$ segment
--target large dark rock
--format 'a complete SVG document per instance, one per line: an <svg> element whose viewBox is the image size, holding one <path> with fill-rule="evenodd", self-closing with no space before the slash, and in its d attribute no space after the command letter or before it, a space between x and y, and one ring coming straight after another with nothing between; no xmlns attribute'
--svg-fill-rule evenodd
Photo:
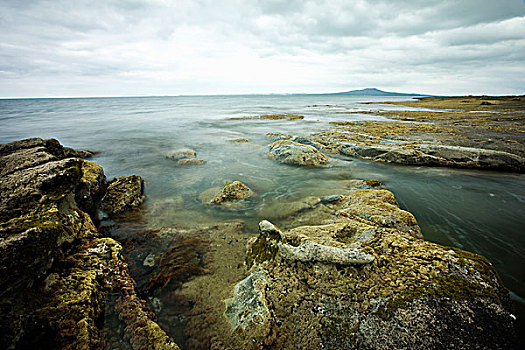
<svg viewBox="0 0 525 350"><path fill-rule="evenodd" d="M0 348L11 349L37 348L42 349L101 349L105 345L101 330L101 321L106 311L104 304L110 291L121 296L115 302L116 311L124 325L131 348L178 349L175 345L152 319L152 315L136 295L133 281L127 272L127 267L120 253L121 245L110 238L101 238L92 220L106 191L106 182L103 170L99 165L80 159L77 151L64 147L56 140L44 140L35 138L0 145L0 264L0 330Z"/></svg>
<svg viewBox="0 0 525 350"><path fill-rule="evenodd" d="M114 215L118 215L135 208L139 207L145 201L144 190L144 181L139 175L132 175L130 176L124 176L115 178L109 185L105 196L102 201L102 208L107 214Z"/></svg>

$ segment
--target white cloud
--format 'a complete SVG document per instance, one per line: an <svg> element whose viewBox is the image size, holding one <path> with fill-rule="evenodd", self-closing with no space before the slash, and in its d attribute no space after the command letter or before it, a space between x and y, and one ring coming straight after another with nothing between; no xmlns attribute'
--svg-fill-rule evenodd
<svg viewBox="0 0 525 350"><path fill-rule="evenodd" d="M408 1L335 0L327 1L225 0L219 3L209 0L187 0L37 1L0 1L0 96L64 96L151 95L212 93L324 92L374 86L386 89L444 94L481 93L523 93L525 88L523 73L525 66L525 4L522 0Z"/></svg>

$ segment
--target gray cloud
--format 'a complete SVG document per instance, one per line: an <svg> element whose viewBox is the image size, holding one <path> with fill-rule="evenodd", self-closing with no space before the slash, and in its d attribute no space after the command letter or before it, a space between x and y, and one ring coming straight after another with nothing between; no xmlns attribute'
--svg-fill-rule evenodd
<svg viewBox="0 0 525 350"><path fill-rule="evenodd" d="M185 0L161 1L153 0L67 1L63 0L17 1L0 0L0 96L49 96L182 94L190 93L314 92L343 90L371 86L394 90L436 93L524 93L525 81L521 78L525 65L525 3L521 0L445 0L383 0L279 1L275 0L239 1Z"/></svg>

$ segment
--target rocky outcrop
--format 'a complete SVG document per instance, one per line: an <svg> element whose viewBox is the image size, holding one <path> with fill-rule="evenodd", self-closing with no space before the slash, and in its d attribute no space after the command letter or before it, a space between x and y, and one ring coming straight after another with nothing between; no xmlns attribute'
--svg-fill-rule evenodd
<svg viewBox="0 0 525 350"><path fill-rule="evenodd" d="M513 324L509 295L491 264L481 256L455 248L444 247L421 239L416 223L409 213L392 209L398 207L392 194L385 190L352 190L336 201L327 202L295 214L283 222L289 229L284 232L265 220L260 223L258 236L249 242L246 261L251 273L236 285L232 298L226 301L226 317L233 330L232 346L246 349L267 348L391 349L395 348L426 349L459 348L506 349L512 345Z"/></svg>
<svg viewBox="0 0 525 350"><path fill-rule="evenodd" d="M343 155L377 161L410 165L441 166L519 172L523 173L525 169L524 105L523 100L512 96L491 97L490 104L480 104L481 97L465 96L457 97L422 98L415 101L383 102L378 104L389 104L416 107L411 109L381 110L358 113L374 114L391 120L332 121L334 129L317 134L313 140L324 145L323 152L328 153L336 151Z"/></svg>
<svg viewBox="0 0 525 350"><path fill-rule="evenodd" d="M302 166L310 166L317 167L326 165L328 162L328 157L327 157L312 146L287 140L280 140L273 143L269 146L269 150L268 157L278 162L286 164Z"/></svg>
<svg viewBox="0 0 525 350"><path fill-rule="evenodd" d="M253 192L245 185L239 181L232 181L225 183L221 189L212 200L211 203L216 204L221 204L225 202L228 202L242 200L253 196Z"/></svg>
<svg viewBox="0 0 525 350"><path fill-rule="evenodd" d="M523 172L525 171L525 158L507 152L469 147L424 144L420 145L366 145L342 144L339 148L340 153L344 155L382 162L412 165L443 166L500 170Z"/></svg>
<svg viewBox="0 0 525 350"><path fill-rule="evenodd" d="M109 185L106 193L102 201L102 210L110 215L117 215L138 207L145 201L144 190L144 181L139 175L132 175L131 176L119 177L115 178Z"/></svg>
<svg viewBox="0 0 525 350"><path fill-rule="evenodd" d="M153 315L135 293L134 283L127 271L127 266L121 255L121 246L114 239L101 237L93 223L94 218L89 215L95 213L106 190L105 176L101 167L96 164L77 158L78 154L64 147L56 140L29 139L0 146L0 275L0 309L2 316L0 323L0 347L7 349L23 348L102 349L106 341L101 331L101 322L107 310L104 305L108 295L121 295L115 301L116 313L125 325L124 337L132 348L178 349L174 343L154 321Z"/></svg>

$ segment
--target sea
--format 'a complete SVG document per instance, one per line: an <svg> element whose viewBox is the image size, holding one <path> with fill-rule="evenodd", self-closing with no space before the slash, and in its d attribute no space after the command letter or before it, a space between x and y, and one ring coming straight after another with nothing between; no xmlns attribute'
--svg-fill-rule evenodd
<svg viewBox="0 0 525 350"><path fill-rule="evenodd" d="M103 166L108 178L136 174L144 177L147 199L143 209L148 227L185 226L190 227L236 219L243 220L255 232L258 221L278 216L269 210L276 201L299 199L306 196L320 194L325 189L346 179L379 179L395 194L401 208L414 214L426 240L448 246L453 246L483 255L492 262L511 294L522 340L525 336L525 201L525 174L432 167L421 167L384 164L349 158L339 158L332 167L317 169L288 166L269 160L266 155L270 141L264 135L271 132L306 136L329 129L331 121L387 120L383 117L361 112L383 109L412 109L403 106L362 104L366 102L396 101L407 100L411 97L363 97L339 95L244 95L240 96L205 96L21 99L0 99L0 144L31 137L56 138L66 147L101 152L91 160ZM219 210L201 202L198 197L202 192L232 180L240 180L258 194L258 199L250 206L241 210ZM178 148L191 148L197 152L197 157L206 160L204 165L179 167L165 155ZM296 114L305 116L303 120L269 120L243 118L263 114ZM232 142L245 137L249 142Z"/></svg>

